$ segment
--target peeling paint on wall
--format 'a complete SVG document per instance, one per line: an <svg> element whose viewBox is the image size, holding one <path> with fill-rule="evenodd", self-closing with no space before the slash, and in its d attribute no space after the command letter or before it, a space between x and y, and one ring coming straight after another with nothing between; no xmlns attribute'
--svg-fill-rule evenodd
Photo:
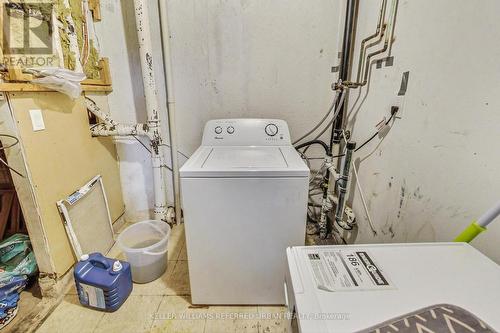
<svg viewBox="0 0 500 333"><path fill-rule="evenodd" d="M85 24L93 24L93 22L87 22L87 17L83 11L83 0L55 0L54 4L54 8L59 25L58 29L60 40L60 45L62 50L64 67L71 70L82 71L86 74L87 78L94 79L98 79L100 75L99 61L100 57L93 41L91 38L87 46L88 35L88 30Z"/></svg>

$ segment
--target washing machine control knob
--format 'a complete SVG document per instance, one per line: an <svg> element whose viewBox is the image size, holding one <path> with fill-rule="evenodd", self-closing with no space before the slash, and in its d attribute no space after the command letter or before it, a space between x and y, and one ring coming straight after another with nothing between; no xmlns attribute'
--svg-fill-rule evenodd
<svg viewBox="0 0 500 333"><path fill-rule="evenodd" d="M215 126L215 133L217 134L221 134L223 130L221 126L217 126L216 128Z"/></svg>
<svg viewBox="0 0 500 333"><path fill-rule="evenodd" d="M272 123L267 125L266 125L265 129L265 133L269 136L274 136L278 133L279 129L278 129L277 125L276 125Z"/></svg>
<svg viewBox="0 0 500 333"><path fill-rule="evenodd" d="M229 134L233 134L235 130L233 126L229 126L228 128L227 126L227 133Z"/></svg>

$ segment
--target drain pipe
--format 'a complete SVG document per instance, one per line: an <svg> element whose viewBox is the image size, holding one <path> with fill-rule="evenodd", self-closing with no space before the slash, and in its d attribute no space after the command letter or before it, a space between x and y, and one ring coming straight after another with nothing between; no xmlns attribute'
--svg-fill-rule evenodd
<svg viewBox="0 0 500 333"><path fill-rule="evenodd" d="M136 135L145 136L149 138L150 134L148 131L148 126L145 124L125 124L117 123L111 116L104 112L96 105L94 101L87 97L86 106L87 110L97 117L103 121L103 124L96 125L91 128L91 132L93 137L104 136L125 136Z"/></svg>
<svg viewBox="0 0 500 333"><path fill-rule="evenodd" d="M95 103L92 99L87 97L86 109L104 122L90 127L92 136L97 137L120 136L141 136L149 138L151 142L151 147L157 140L157 130L152 131L147 124L137 123L139 124L124 124L118 123L107 114L102 111ZM155 172L162 169L155 164L155 160L163 160L159 154L152 150L153 175L160 176L154 179L155 199L155 219L163 220L169 223L173 222L174 215L173 208L169 207L164 210L158 209L157 208L161 202L160 200L165 200L164 205L166 208L166 195L162 195L162 193L166 193L164 190L165 183L163 174L159 175ZM162 163L161 167L166 167L166 165ZM158 193L158 191L164 191L164 192ZM161 181L158 183L158 179Z"/></svg>
<svg viewBox="0 0 500 333"><path fill-rule="evenodd" d="M347 4L342 47L341 56L342 54L340 66L339 79L341 82L348 81L350 76L352 55L354 45L356 21L357 21L358 0L348 0ZM337 155L338 151L333 151L334 147L338 147L340 143L342 134L342 129L344 124L345 112L347 104L347 97L340 109L339 114L332 127L330 146L333 155Z"/></svg>
<svg viewBox="0 0 500 333"><path fill-rule="evenodd" d="M154 190L154 218L160 220L167 220L167 211L166 182L164 178L166 165L160 146L164 140L161 131L159 112L159 98L154 69L153 58L153 51L150 27L148 0L134 0L135 15L139 46L141 66L146 105L148 133L150 133L153 174Z"/></svg>
<svg viewBox="0 0 500 333"><path fill-rule="evenodd" d="M342 47L342 56L340 65L339 80L338 89L343 89L342 82L348 80L350 75L352 53L354 44L358 5L358 0L347 0ZM323 192L323 197L319 223L320 233L320 238L325 239L331 231L333 227L327 217L328 212L332 209L332 203L329 194L330 185L333 181L333 176L329 169L326 170ZM338 107L339 113L332 125L329 150L331 150L324 161L328 161L332 155L338 155L345 115L347 101L347 97L344 101L336 100L335 111Z"/></svg>
<svg viewBox="0 0 500 333"><path fill-rule="evenodd" d="M346 142L346 152L343 158L342 163L342 172L337 182L338 202L336 207L335 218L336 223L344 230L348 230L352 229L352 225L348 225L346 221L344 224L343 219L345 206L349 184L352 156L356 146L356 142Z"/></svg>
<svg viewBox="0 0 500 333"><path fill-rule="evenodd" d="M139 135L149 138L151 145L151 159L153 171L154 203L154 219L161 220L171 223L174 221L174 213L172 208L167 206L167 194L165 175L168 168L163 151L160 147L165 141L161 129L161 121L159 115L159 99L154 70L151 35L149 18L148 14L149 12L146 0L134 0L135 14L139 44L141 66L147 115L147 123L143 124L121 124L117 122L104 112L89 98L87 98L87 110L103 121L103 123L91 127L91 132L93 136L134 136Z"/></svg>
<svg viewBox="0 0 500 333"><path fill-rule="evenodd" d="M168 16L166 0L158 0L158 4L160 13L161 37L163 52L164 71L167 94L167 109L169 125L169 133L173 180L175 215L175 219L177 224L181 223L182 218L180 196L180 182L178 156L178 149L176 127L176 107L173 86L173 78L170 47L170 35L168 23Z"/></svg>

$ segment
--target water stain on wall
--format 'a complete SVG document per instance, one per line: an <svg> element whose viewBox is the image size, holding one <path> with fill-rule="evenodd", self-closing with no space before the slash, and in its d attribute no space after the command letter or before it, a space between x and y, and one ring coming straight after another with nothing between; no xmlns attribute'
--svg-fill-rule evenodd
<svg viewBox="0 0 500 333"><path fill-rule="evenodd" d="M418 229L415 235L413 238L425 241L431 242L436 240L436 233L431 221L427 221Z"/></svg>
<svg viewBox="0 0 500 333"><path fill-rule="evenodd" d="M403 180L403 184L401 186L400 194L399 209L397 215L398 220L401 217L403 205L405 200L406 190L406 182L407 181Z"/></svg>
<svg viewBox="0 0 500 333"><path fill-rule="evenodd" d="M382 234L386 236L389 236L392 240L395 236L395 235L393 223L390 219L391 218L387 217L384 226L382 226L381 231Z"/></svg>
<svg viewBox="0 0 500 333"><path fill-rule="evenodd" d="M420 192L420 187L417 187L415 191L413 193L413 197L417 199L422 199L423 197L423 196Z"/></svg>

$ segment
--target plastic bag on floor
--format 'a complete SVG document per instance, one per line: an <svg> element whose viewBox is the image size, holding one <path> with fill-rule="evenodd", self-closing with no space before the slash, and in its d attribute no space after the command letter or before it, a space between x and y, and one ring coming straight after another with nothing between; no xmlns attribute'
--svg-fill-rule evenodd
<svg viewBox="0 0 500 333"><path fill-rule="evenodd" d="M15 293L17 294L13 294L10 296L5 298L4 300L0 301L0 319L2 319L5 317L5 313L7 310L16 306L19 300L20 299L19 294Z"/></svg>
<svg viewBox="0 0 500 333"><path fill-rule="evenodd" d="M20 293L25 288L28 283L28 277L24 275L13 275L15 276L10 276L6 279L0 282L0 303L6 298L10 297L11 295Z"/></svg>
<svg viewBox="0 0 500 333"><path fill-rule="evenodd" d="M29 237L25 235L21 234L16 234L0 242L0 263L5 263L7 262L20 253L24 251L29 248L30 242Z"/></svg>
<svg viewBox="0 0 500 333"><path fill-rule="evenodd" d="M28 282L28 278L34 275L37 271L37 266L35 258L30 246L30 241L28 236L20 234L16 234L0 242L0 302L14 293L18 293L23 290Z"/></svg>
<svg viewBox="0 0 500 333"><path fill-rule="evenodd" d="M15 293L7 297L0 301L0 329L7 325L17 315L18 307L18 303L20 298L18 293Z"/></svg>

